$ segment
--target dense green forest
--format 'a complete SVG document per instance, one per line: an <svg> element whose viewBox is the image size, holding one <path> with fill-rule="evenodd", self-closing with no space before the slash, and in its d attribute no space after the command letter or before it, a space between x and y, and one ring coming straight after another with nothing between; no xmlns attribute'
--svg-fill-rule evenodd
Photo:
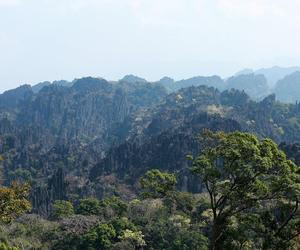
<svg viewBox="0 0 300 250"><path fill-rule="evenodd" d="M32 87L25 85L0 95L0 249L156 249L187 249L299 249L300 221L298 203L300 191L299 183L300 147L300 106L298 102L283 103L273 94L252 98L266 90L266 79L256 72L246 75L237 75L225 80L217 76L207 77L197 77L180 81L164 78L160 82L150 83L143 79L130 75L117 82L110 82L103 79L90 77L77 79L72 82L58 81L53 83L45 82ZM286 78L294 85L297 72Z"/></svg>
<svg viewBox="0 0 300 250"><path fill-rule="evenodd" d="M23 214L30 211L30 204L26 199L29 187L25 184L15 184L10 188L4 188L0 190L1 202L0 207L1 233L0 237L1 241L0 249L157 249L300 249L300 214L298 209L300 194L300 168L290 161L271 139L258 140L256 136L247 133L237 132L227 133L219 132L215 133L205 129L198 138L203 147L198 157L187 156L191 163L189 169L205 187L206 192L198 193L181 192L176 190L176 175L155 169L147 171L139 180L138 195L134 200L124 200L117 196L106 197L101 200L89 197L72 202L65 200L58 200L53 203L52 211L48 219L32 214Z"/></svg>
<svg viewBox="0 0 300 250"><path fill-rule="evenodd" d="M300 51L299 46L300 0L0 0L0 250L300 250Z"/></svg>

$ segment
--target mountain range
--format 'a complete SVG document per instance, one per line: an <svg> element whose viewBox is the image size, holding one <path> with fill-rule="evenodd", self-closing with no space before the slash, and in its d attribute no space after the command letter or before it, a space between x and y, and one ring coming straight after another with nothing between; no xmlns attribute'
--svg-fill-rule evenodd
<svg viewBox="0 0 300 250"><path fill-rule="evenodd" d="M148 82L144 79L130 75L116 82L110 82L104 79L88 77L75 80L71 82L59 81L52 83L46 82L34 86L24 85L16 89L7 91L0 96L0 178L3 185L15 180L26 181L32 184L31 200L35 212L45 216L49 215L53 201L62 199L75 200L79 197L95 196L99 198L114 194L126 198L136 196L136 187L139 177L151 168L157 168L177 173L178 180L177 189L184 191L198 192L202 187L186 169L189 163L186 159L186 155L196 155L201 147L197 139L199 132L204 129L231 131L246 131L256 134L259 138L269 137L281 144L291 158L299 159L299 154L296 146L300 139L300 105L287 98L297 90L286 92L286 103L279 101L274 94L263 95L267 85L267 80L263 75L251 73L238 75L225 80L217 76L207 77L197 77L180 81L164 78L158 82ZM295 72L278 82L281 86L294 85L300 74Z"/></svg>
<svg viewBox="0 0 300 250"><path fill-rule="evenodd" d="M300 89L299 87L300 83L300 67L291 67L285 68L276 66L271 68L264 68L256 70L249 69L245 69L228 78L224 79L217 75L211 76L196 76L191 78L179 80L177 81L169 77L164 77L158 81L154 82L150 82L143 78L133 75L127 75L118 81L110 81L110 83L114 83L123 82L135 84L138 83L151 83L156 85L160 85L166 89L167 93L171 93L187 87L204 85L216 88L221 91L228 89L236 89L244 91L254 100L261 100L265 97L271 94L276 94L276 98L280 101L288 103L299 101ZM71 87L79 80L77 79L70 82L63 80L51 82L47 81L36 84L32 86L28 85L23 85L16 89L7 91L0 95L0 107L4 105L15 105L14 102L21 100L27 95L39 93L43 88L51 85L55 85L65 87ZM6 100L10 98L10 102Z"/></svg>

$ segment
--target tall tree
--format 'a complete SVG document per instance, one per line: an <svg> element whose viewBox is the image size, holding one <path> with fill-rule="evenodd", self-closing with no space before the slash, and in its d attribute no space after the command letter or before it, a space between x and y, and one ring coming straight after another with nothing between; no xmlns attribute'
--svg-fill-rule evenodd
<svg viewBox="0 0 300 250"><path fill-rule="evenodd" d="M226 134L220 132L216 133L207 131L200 136L203 144L203 152L193 162L193 172L199 176L208 193L212 215L210 230L210 249L241 249L244 244L257 244L263 249L273 248L277 244L286 247L299 233L297 218L300 190L300 184L299 168L291 161L286 159L285 154L279 150L277 144L269 139L259 140L253 135L247 133L237 132ZM250 242L251 237L256 239L256 242ZM268 244L270 240L272 245Z"/></svg>

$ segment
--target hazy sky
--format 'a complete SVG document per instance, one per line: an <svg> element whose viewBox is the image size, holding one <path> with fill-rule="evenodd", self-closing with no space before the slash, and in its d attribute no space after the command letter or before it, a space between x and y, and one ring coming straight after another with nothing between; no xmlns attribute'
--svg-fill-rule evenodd
<svg viewBox="0 0 300 250"><path fill-rule="evenodd" d="M157 80L166 75L179 79L200 75L218 74L227 76L244 67L268 67L276 64L281 66L300 65L300 30L299 0L0 0L0 91L27 83L35 83L46 80L71 79L88 75L99 76L109 79L118 79L129 72L153 80Z"/></svg>

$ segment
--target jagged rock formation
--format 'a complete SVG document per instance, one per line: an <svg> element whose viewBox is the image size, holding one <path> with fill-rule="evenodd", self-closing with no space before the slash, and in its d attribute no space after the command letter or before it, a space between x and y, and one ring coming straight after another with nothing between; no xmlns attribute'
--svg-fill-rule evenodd
<svg viewBox="0 0 300 250"><path fill-rule="evenodd" d="M275 99L275 95L271 95L260 102L253 101L243 92L232 90L221 92L213 88L202 86L183 89L166 97L166 101L152 109L146 110L142 114L138 113L133 114L125 127L128 128L128 139L119 146L111 148L106 155L91 171L90 176L91 180L96 181L97 177L114 173L121 179L130 183L134 184L143 173L151 168L157 168L178 173L178 186L181 190L198 191L201 187L198 182L190 179L190 175L185 171L189 163L184 156L189 154L194 155L200 152L201 148L197 139L197 134L206 127L212 130L233 131L237 130L248 131L256 134L260 137L269 137L278 142L300 140L299 131L291 131L290 125L285 123L288 117L295 117L293 105L287 106L278 103ZM282 112L284 108L289 109L288 113Z"/></svg>
<svg viewBox="0 0 300 250"><path fill-rule="evenodd" d="M268 93L269 88L268 87L266 78L262 75L257 75L253 73L251 74L244 75L246 74L244 74L232 77L227 80L227 88L231 90L231 88L245 91L249 96L256 100L258 100L267 95Z"/></svg>
<svg viewBox="0 0 300 250"><path fill-rule="evenodd" d="M41 82L33 86L32 85L32 90L35 94L36 93L40 92L43 88L48 86L51 85L51 82L47 81L43 82Z"/></svg>
<svg viewBox="0 0 300 250"><path fill-rule="evenodd" d="M58 193L55 186L48 183L51 179L53 183L62 183L61 176L56 174L59 169L63 169L67 179L81 178L84 184L84 176L88 176L88 169L94 164L101 159L106 150L118 140L118 136L113 134L113 129L120 124L133 112L159 103L166 94L165 89L161 86L148 83L130 83L126 82L112 83L92 77L75 80L71 87L65 87L60 84L48 84L34 94L29 85L7 92L0 96L3 106L0 112L0 153L5 159L2 164L1 172L6 178L6 183L15 178L32 182L35 188L32 197L36 209L40 208L39 213L48 214L52 200L67 196L66 192ZM91 191L86 187L78 188L73 192L80 195L87 194ZM69 189L75 189L73 184Z"/></svg>
<svg viewBox="0 0 300 250"><path fill-rule="evenodd" d="M3 110L2 117L10 121L11 126L14 126L23 136L25 133L29 144L34 144L38 143L49 148L57 143L72 141L90 141L96 138L105 138L108 132L115 124L120 123L131 113L140 108L147 107L156 104L166 95L165 90L161 87L153 84L145 83L138 83L132 84L121 82L117 84L110 83L103 79L91 78L85 78L74 81L73 86L68 88L55 84L48 85L34 95L29 85L0 95L0 100L10 107L15 107L14 113L9 114L10 119L6 116ZM17 104L22 100L22 105ZM12 93L15 98L11 98ZM24 90L28 90L29 94Z"/></svg>
<svg viewBox="0 0 300 250"><path fill-rule="evenodd" d="M199 76L187 79L178 81L174 81L173 79L166 77L162 78L158 83L162 84L165 88L166 87L169 93L177 91L182 88L185 88L193 86L199 86L204 85L206 86L218 88L219 90L223 90L227 87L226 86L225 82L218 76L202 77L204 76Z"/></svg>
<svg viewBox="0 0 300 250"><path fill-rule="evenodd" d="M74 80L73 82L70 82L63 80L59 81L56 81L52 82L52 83L48 81L42 82L32 86L32 90L35 94L40 92L43 88L51 85L56 85L64 87L70 87L74 84Z"/></svg>
<svg viewBox="0 0 300 250"><path fill-rule="evenodd" d="M33 213L37 213L43 216L47 216L50 214L52 207L52 202L56 200L65 200L67 197L67 189L68 183L66 182L65 175L65 171L61 168L57 170L56 170L54 174L48 180L45 184L46 185L40 185L35 187L31 193L31 200L33 208Z"/></svg>
<svg viewBox="0 0 300 250"><path fill-rule="evenodd" d="M91 171L90 176L92 180L96 182L98 176L108 175L115 173L119 179L123 180L134 186L138 178L148 170L152 168L155 168L178 173L178 188L184 191L199 191L201 185L191 180L196 179L190 175L187 169L190 163L186 159L187 155L195 155L199 153L201 148L197 139L198 132L205 128L209 128L213 130L223 130L228 132L241 129L238 123L229 119L223 119L217 116L202 113L194 116L191 120L187 119L178 129L170 128L160 133L153 131L155 135L150 135L148 140L139 140L142 138L136 138L129 140L117 147L112 148L104 159L99 162ZM150 133L151 128L146 132Z"/></svg>
<svg viewBox="0 0 300 250"><path fill-rule="evenodd" d="M283 79L277 82L274 91L277 96L281 101L289 103L295 103L295 102L300 100L300 70L296 72L287 76Z"/></svg>
<svg viewBox="0 0 300 250"><path fill-rule="evenodd" d="M33 187L31 198L33 202L35 211L43 215L49 214L53 200L67 198L71 200L79 197L92 196L102 197L108 193L133 197L136 181L148 168L157 168L178 173L178 188L182 190L197 191L201 189L200 183L192 177L187 169L189 163L186 159L187 154L195 155L202 149L196 137L203 128L227 131L239 130L252 132L261 137L269 137L278 142L293 143L300 140L300 114L298 104L283 104L277 101L275 95L271 95L259 102L253 101L245 92L232 89L221 92L215 88L204 86L194 86L166 95L166 91L162 84L137 81L129 81L109 82L103 79L89 77L75 80L67 87L53 83L44 87L35 93L29 86L0 95L0 99L5 104L0 109L0 157L0 172L1 182L6 184L12 180L29 181ZM200 84L224 83L220 78L198 78ZM166 79L162 81L177 85L172 80ZM12 101L6 96L13 96Z"/></svg>
<svg viewBox="0 0 300 250"><path fill-rule="evenodd" d="M33 92L30 85L23 85L15 89L7 91L0 95L0 108L7 108L11 109L15 108L28 98L32 96L33 94Z"/></svg>
<svg viewBox="0 0 300 250"><path fill-rule="evenodd" d="M255 70L249 69L245 69L236 73L235 76L242 75L252 74L259 75L264 75L270 88L273 89L276 84L279 80L281 80L287 76L292 74L297 71L300 71L300 67L285 67L273 66L275 67L267 68L263 68L253 71Z"/></svg>
<svg viewBox="0 0 300 250"><path fill-rule="evenodd" d="M132 75L127 75L123 77L120 81L130 83L147 83L147 81L145 79L131 74Z"/></svg>

